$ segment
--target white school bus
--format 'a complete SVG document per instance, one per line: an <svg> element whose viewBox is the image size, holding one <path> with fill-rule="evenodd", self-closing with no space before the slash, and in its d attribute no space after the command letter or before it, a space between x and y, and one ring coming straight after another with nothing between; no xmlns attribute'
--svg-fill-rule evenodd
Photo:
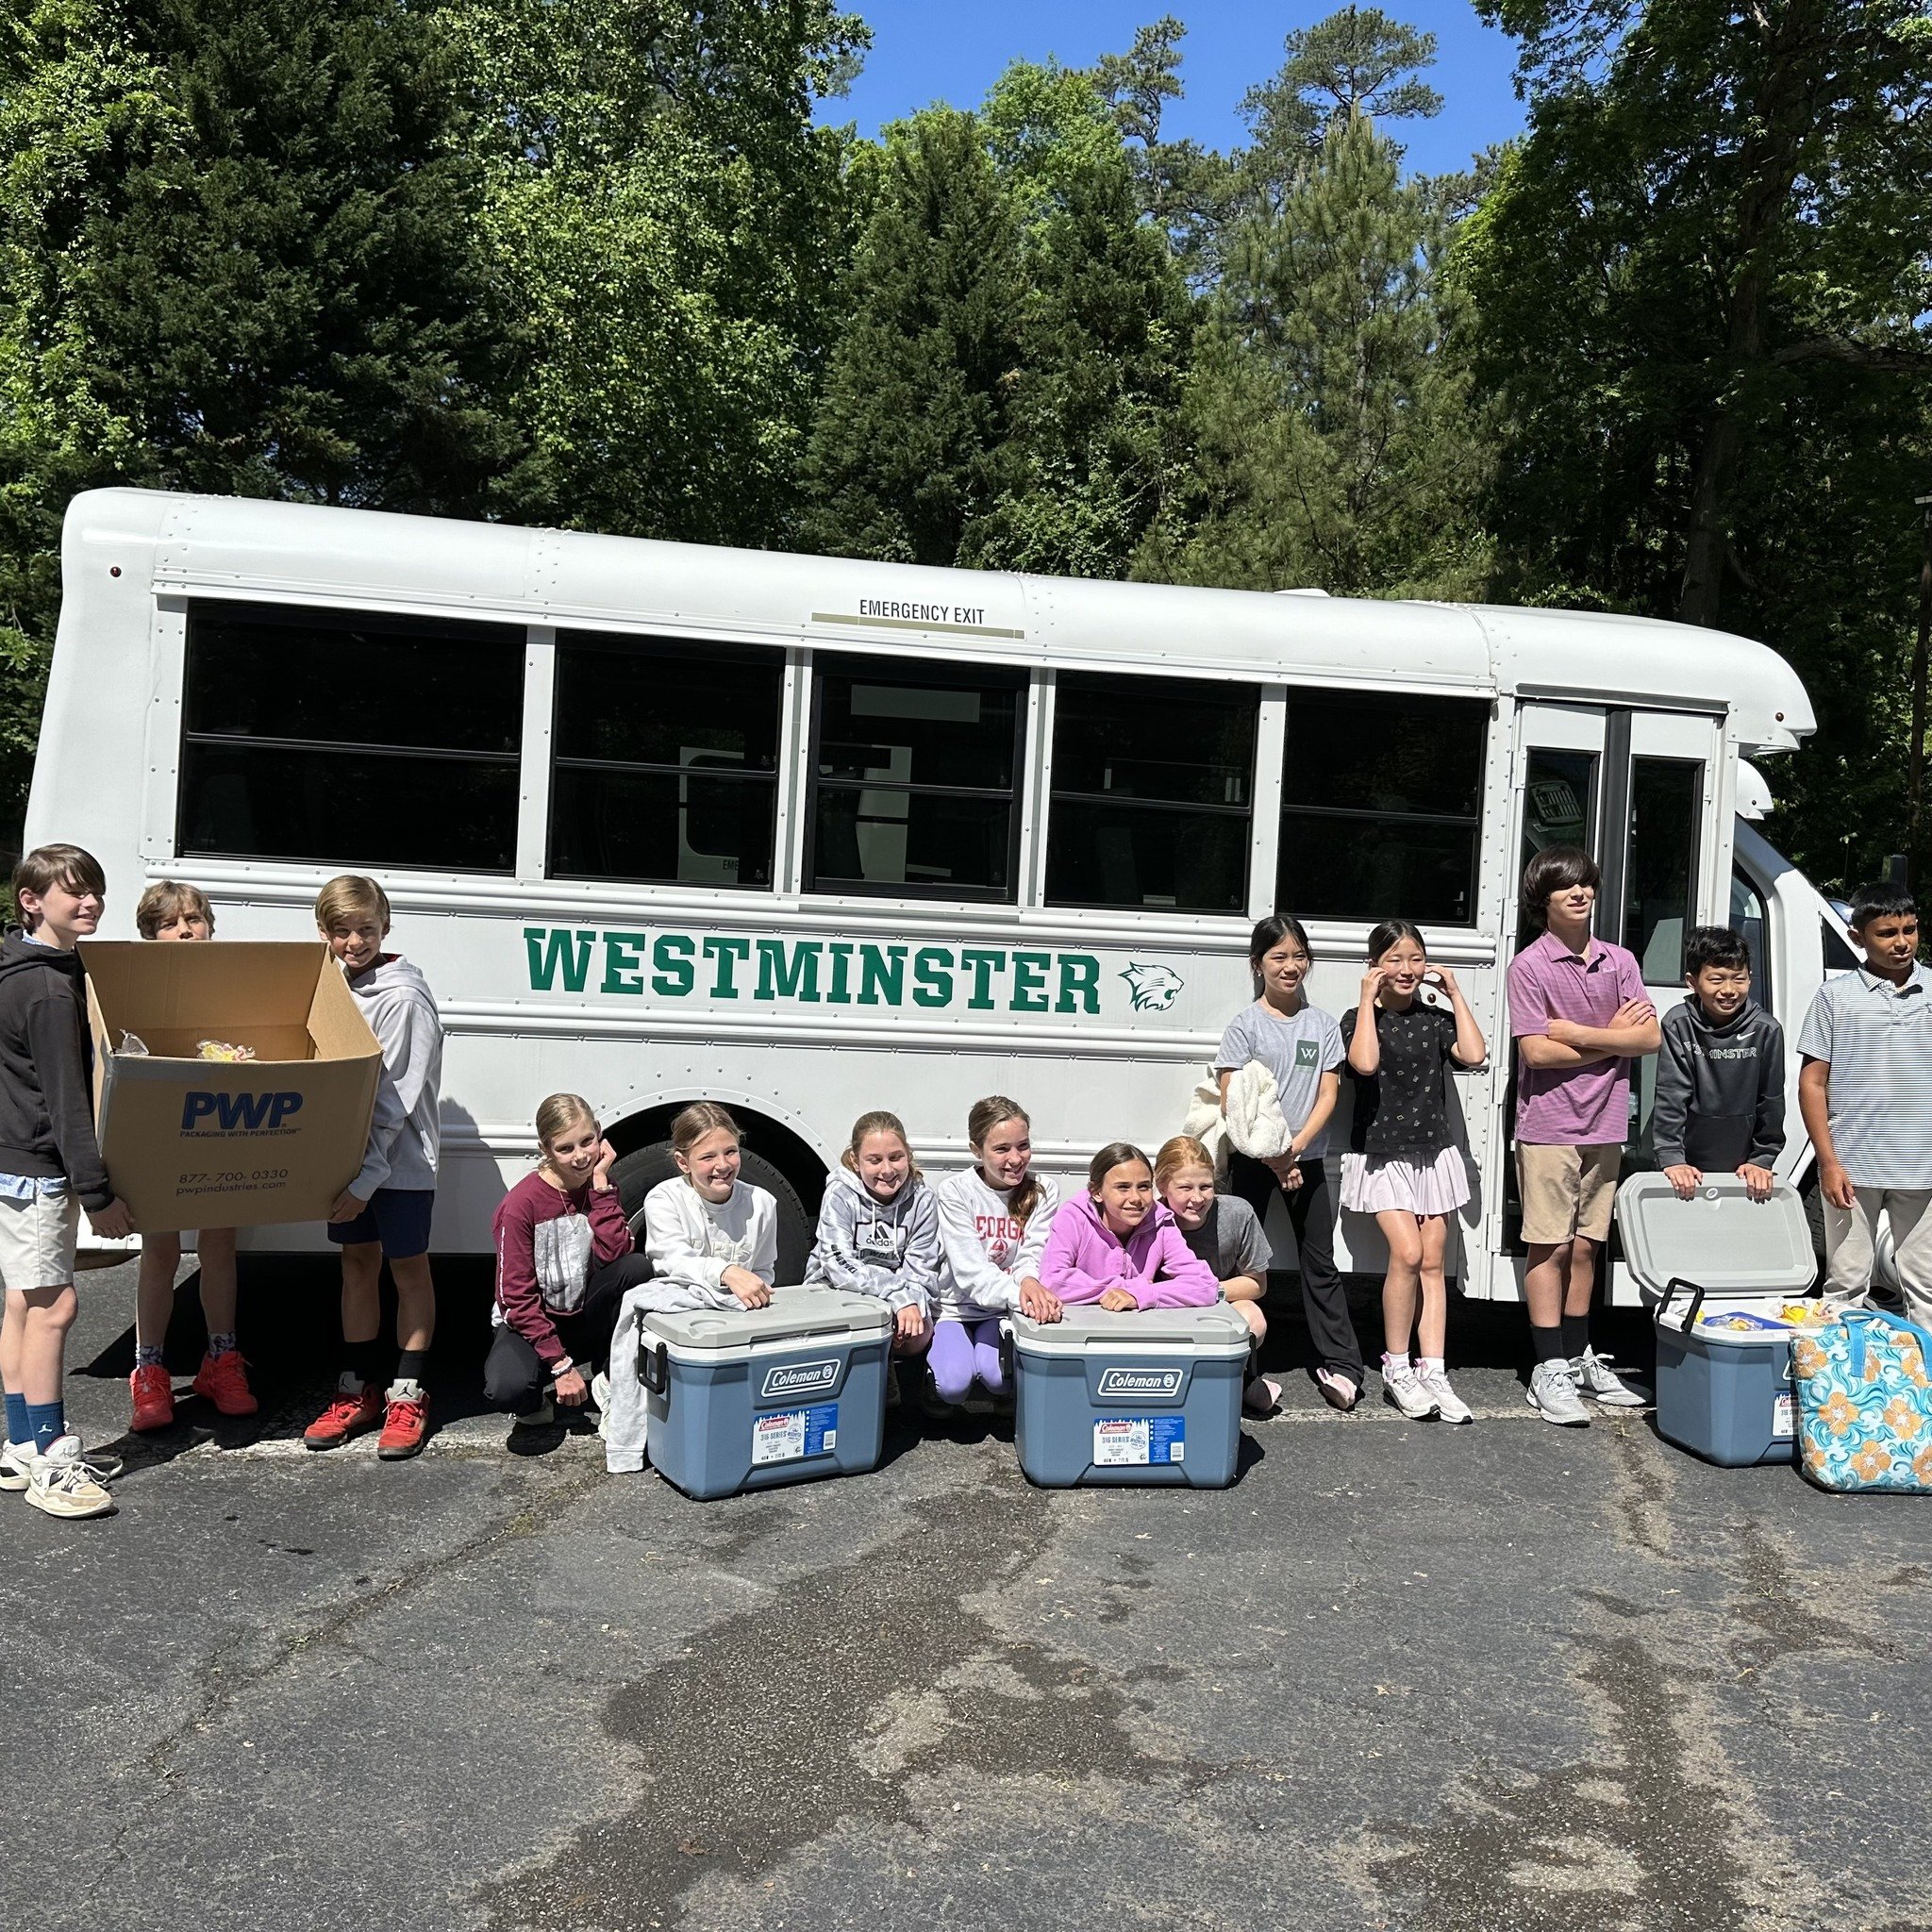
<svg viewBox="0 0 1932 1932"><path fill-rule="evenodd" d="M1754 938L1762 996L1791 1036L1824 974L1851 960L1832 909L1739 815L1765 791L1748 759L1794 751L1814 723L1801 682L1772 651L1743 639L1626 617L962 573L259 502L112 489L76 497L64 525L64 592L25 838L79 841L107 866L114 934L149 880L188 877L216 902L222 937L308 939L319 884L350 869L378 876L394 905L394 943L426 971L447 1027L437 1250L488 1252L493 1207L534 1158L533 1108L552 1090L588 1095L620 1151L626 1204L667 1171L668 1122L691 1098L724 1100L747 1129L747 1175L779 1195L786 1268L802 1260L820 1188L859 1111L894 1108L929 1172L962 1164L970 1103L1004 1091L1029 1108L1041 1165L1069 1179L1107 1140L1155 1144L1177 1128L1228 1017L1251 997L1245 947L1252 922L1279 908L1304 919L1317 953L1311 997L1339 1014L1357 998L1366 930L1385 915L1411 917L1463 982L1493 1048L1489 1067L1455 1082L1478 1186L1462 1222L1457 1276L1466 1294L1514 1296L1522 1264L1510 1197L1504 971L1518 938L1516 886L1526 852L1562 839L1602 858L1601 930L1636 952L1661 1008L1676 999L1686 926L1736 921ZM1380 1269L1374 1224L1342 1216L1342 1265ZM261 1229L258 1248L316 1245L320 1230ZM1808 1165L1794 1109L1788 1172Z"/></svg>

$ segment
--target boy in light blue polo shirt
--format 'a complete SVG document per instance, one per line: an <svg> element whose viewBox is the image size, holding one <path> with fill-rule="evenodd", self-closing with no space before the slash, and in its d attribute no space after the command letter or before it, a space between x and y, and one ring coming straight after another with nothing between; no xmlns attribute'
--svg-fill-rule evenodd
<svg viewBox="0 0 1932 1932"><path fill-rule="evenodd" d="M1799 1035L1801 1114L1818 1158L1827 1249L1826 1295L1838 1307L1863 1303L1870 1293L1879 1217L1888 1222L1908 1316L1922 1324L1932 1319L1932 974L1916 958L1919 930L1915 901L1903 886L1878 881L1857 889L1848 924L1865 958L1864 966L1828 982L1815 996Z"/></svg>

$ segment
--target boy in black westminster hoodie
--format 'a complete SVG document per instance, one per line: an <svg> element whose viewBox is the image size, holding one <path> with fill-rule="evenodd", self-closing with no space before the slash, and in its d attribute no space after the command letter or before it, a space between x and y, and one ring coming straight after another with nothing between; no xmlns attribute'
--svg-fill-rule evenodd
<svg viewBox="0 0 1932 1932"><path fill-rule="evenodd" d="M1773 1184L1773 1165L1785 1145L1785 1057L1782 1028L1750 998L1751 962L1742 936L1728 927L1693 927L1685 946L1685 977L1691 995L1662 1021L1652 1122L1655 1159L1680 1197L1690 1199L1706 1173L1736 1173L1754 1200L1768 1199Z"/></svg>
<svg viewBox="0 0 1932 1932"><path fill-rule="evenodd" d="M82 969L75 945L96 931L103 908L106 880L98 860L77 846L52 843L26 854L12 875L12 909L20 926L0 943L0 1281L5 1287L5 1320L0 1322L0 1381L4 1381L8 1441L0 1450L0 1490L25 1491L29 1504L57 1518L108 1514L114 1507L105 1483L118 1468L84 1458L79 1439L66 1428L62 1392L65 1340L77 1307L74 1284L79 1216L84 1208L96 1234L117 1240L132 1231L128 1209L114 1194L100 1155L92 1118Z"/></svg>

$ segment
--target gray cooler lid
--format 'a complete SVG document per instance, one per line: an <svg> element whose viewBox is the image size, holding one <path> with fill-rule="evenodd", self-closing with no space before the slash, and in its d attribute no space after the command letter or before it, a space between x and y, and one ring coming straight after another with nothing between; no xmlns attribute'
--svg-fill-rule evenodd
<svg viewBox="0 0 1932 1932"><path fill-rule="evenodd" d="M1012 1318L1016 1347L1024 1352L1049 1355L1080 1355L1091 1350L1149 1352L1182 1351L1217 1356L1246 1351L1250 1330L1244 1319L1228 1305L1222 1303L1203 1307L1113 1312L1090 1306L1068 1307L1059 1324L1041 1324L1019 1314Z"/></svg>
<svg viewBox="0 0 1932 1932"><path fill-rule="evenodd" d="M1803 1198L1787 1181L1778 1180L1769 1202L1753 1202L1736 1174L1707 1174L1690 1200L1680 1200L1661 1172L1632 1175L1617 1191L1615 1212L1627 1263L1642 1292L1660 1296L1673 1279L1682 1278L1705 1290L1708 1296L1807 1292L1817 1278L1817 1262Z"/></svg>
<svg viewBox="0 0 1932 1932"><path fill-rule="evenodd" d="M680 1348L700 1351L741 1349L752 1343L766 1344L822 1336L870 1340L884 1335L892 1324L892 1312L874 1297L818 1287L782 1287L774 1289L772 1302L763 1308L702 1309L679 1311L647 1311L640 1324L656 1337Z"/></svg>

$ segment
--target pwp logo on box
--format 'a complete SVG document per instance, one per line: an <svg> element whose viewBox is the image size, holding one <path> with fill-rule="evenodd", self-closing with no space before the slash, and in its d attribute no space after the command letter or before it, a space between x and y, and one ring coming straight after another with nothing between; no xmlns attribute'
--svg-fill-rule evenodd
<svg viewBox="0 0 1932 1932"><path fill-rule="evenodd" d="M1185 1377L1185 1370L1113 1367L1103 1371L1096 1391L1099 1397L1171 1398L1180 1392Z"/></svg>
<svg viewBox="0 0 1932 1932"><path fill-rule="evenodd" d="M191 1090L184 1096L181 1128L184 1133L272 1131L282 1128L287 1118L303 1108L303 1095L298 1091L276 1091L258 1093L222 1093Z"/></svg>
<svg viewBox="0 0 1932 1932"><path fill-rule="evenodd" d="M840 1357L774 1366L766 1372L761 1390L761 1397L810 1395L831 1391L837 1385L841 1366Z"/></svg>

